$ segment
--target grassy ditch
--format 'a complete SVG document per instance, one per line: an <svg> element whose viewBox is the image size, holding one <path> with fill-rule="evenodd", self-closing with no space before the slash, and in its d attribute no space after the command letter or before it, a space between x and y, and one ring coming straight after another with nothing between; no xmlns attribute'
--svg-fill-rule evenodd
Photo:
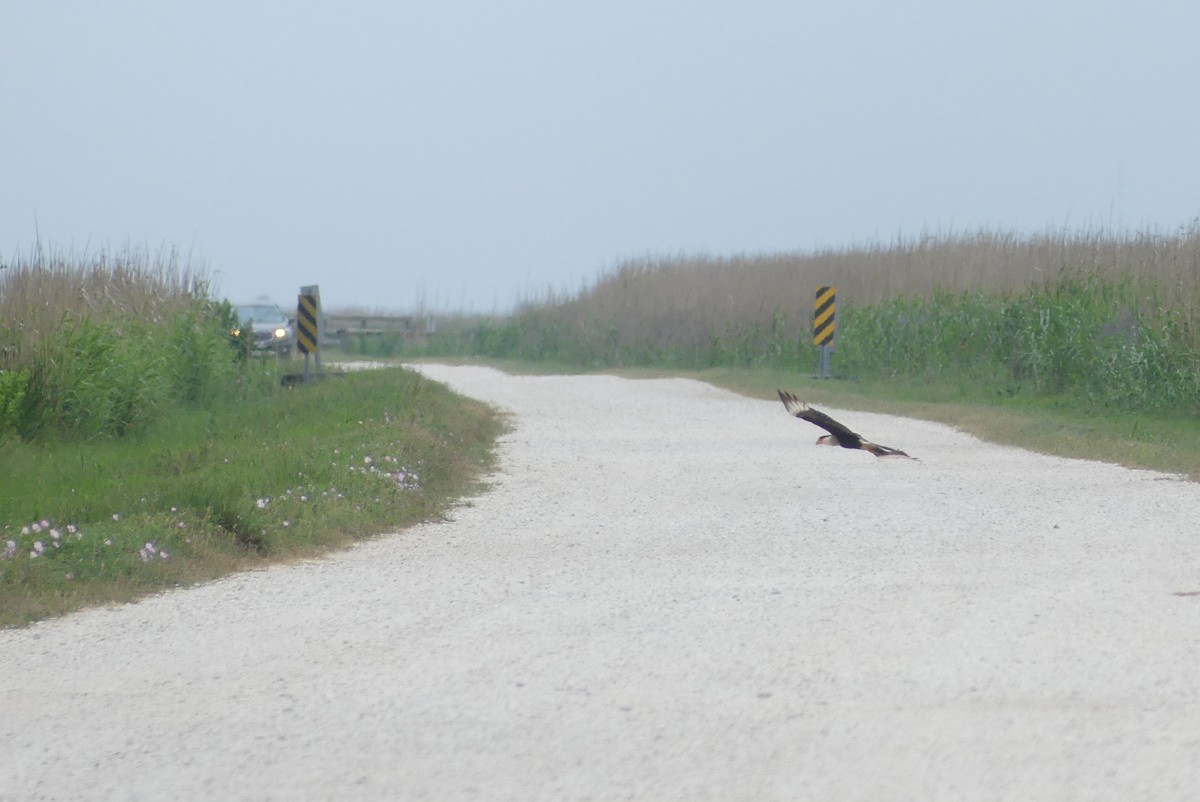
<svg viewBox="0 0 1200 802"><path fill-rule="evenodd" d="M136 437L28 443L11 437L0 446L0 626L13 626L95 604L121 601L264 564L318 554L355 540L439 516L454 499L475 490L501 425L493 412L409 371L400 368L360 372L295 389L275 388L255 398L201 408L181 407L159 417Z"/></svg>

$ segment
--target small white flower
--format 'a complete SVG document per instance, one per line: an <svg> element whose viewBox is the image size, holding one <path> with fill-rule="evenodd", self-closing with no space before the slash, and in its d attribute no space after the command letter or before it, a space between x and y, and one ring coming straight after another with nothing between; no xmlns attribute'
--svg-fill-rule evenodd
<svg viewBox="0 0 1200 802"><path fill-rule="evenodd" d="M42 519L40 522L41 528L46 529L50 527L50 522L46 519Z"/></svg>
<svg viewBox="0 0 1200 802"><path fill-rule="evenodd" d="M258 509L263 509L267 506L268 500L264 498L260 498L255 502Z"/></svg>
<svg viewBox="0 0 1200 802"><path fill-rule="evenodd" d="M31 527L33 533L41 533L42 528L39 522L34 522Z"/></svg>
<svg viewBox="0 0 1200 802"><path fill-rule="evenodd" d="M60 532L57 528L53 528L49 530L49 534L53 540L58 540L61 536Z"/></svg>
<svg viewBox="0 0 1200 802"><path fill-rule="evenodd" d="M32 532L29 526L24 526L21 530L21 534L24 535L28 535Z"/></svg>
<svg viewBox="0 0 1200 802"><path fill-rule="evenodd" d="M34 542L33 547L34 551L40 554L44 552L45 548L43 542L39 540Z"/></svg>
<svg viewBox="0 0 1200 802"><path fill-rule="evenodd" d="M112 516L112 520L115 521L119 521L120 519L120 514L115 512Z"/></svg>
<svg viewBox="0 0 1200 802"><path fill-rule="evenodd" d="M370 465L373 461L372 457L368 455L363 458L364 465L365 464L366 464Z"/></svg>
<svg viewBox="0 0 1200 802"><path fill-rule="evenodd" d="M282 525L285 529L286 528L290 526L290 522L286 520L282 521Z"/></svg>
<svg viewBox="0 0 1200 802"><path fill-rule="evenodd" d="M165 561L169 559L169 553L165 550L161 550L159 553L160 558Z"/></svg>
<svg viewBox="0 0 1200 802"><path fill-rule="evenodd" d="M76 534L78 530L74 524L68 524L66 529L69 534Z"/></svg>
<svg viewBox="0 0 1200 802"><path fill-rule="evenodd" d="M106 538L104 541L104 545L109 546L111 546L113 542L111 538Z"/></svg>

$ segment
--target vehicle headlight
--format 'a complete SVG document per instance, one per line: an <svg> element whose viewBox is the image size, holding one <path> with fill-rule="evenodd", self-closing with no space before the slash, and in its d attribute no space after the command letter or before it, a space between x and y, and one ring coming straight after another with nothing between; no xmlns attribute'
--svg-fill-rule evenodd
<svg viewBox="0 0 1200 802"><path fill-rule="evenodd" d="M276 328L274 331L275 338L280 339L284 338L288 335L286 329L282 328Z"/></svg>

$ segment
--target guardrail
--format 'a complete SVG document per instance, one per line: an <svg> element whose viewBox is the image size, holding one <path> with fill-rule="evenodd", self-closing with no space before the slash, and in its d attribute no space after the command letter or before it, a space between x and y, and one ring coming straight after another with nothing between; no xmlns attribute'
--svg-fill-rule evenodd
<svg viewBox="0 0 1200 802"><path fill-rule="evenodd" d="M409 316L354 315L326 313L321 327L322 341L340 345L349 337L376 337L391 334L398 334L404 337L406 343L422 344L434 327L430 318L424 318Z"/></svg>

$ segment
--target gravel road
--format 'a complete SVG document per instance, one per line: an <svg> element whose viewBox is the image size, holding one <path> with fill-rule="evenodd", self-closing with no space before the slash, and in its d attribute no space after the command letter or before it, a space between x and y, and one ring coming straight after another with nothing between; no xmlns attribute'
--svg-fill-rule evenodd
<svg viewBox="0 0 1200 802"><path fill-rule="evenodd" d="M0 635L0 799L729 800L1194 800L1200 787L1200 594L1200 562L1200 487L1171 476L993 446L939 424L826 409L867 437L920 457L911 461L813 445L818 429L787 416L780 403L752 400L685 379L631 381L608 376L514 377L481 367L428 366L423 373L514 413L493 489L437 522L374 540L329 559L245 574L115 608L94 610Z"/></svg>

